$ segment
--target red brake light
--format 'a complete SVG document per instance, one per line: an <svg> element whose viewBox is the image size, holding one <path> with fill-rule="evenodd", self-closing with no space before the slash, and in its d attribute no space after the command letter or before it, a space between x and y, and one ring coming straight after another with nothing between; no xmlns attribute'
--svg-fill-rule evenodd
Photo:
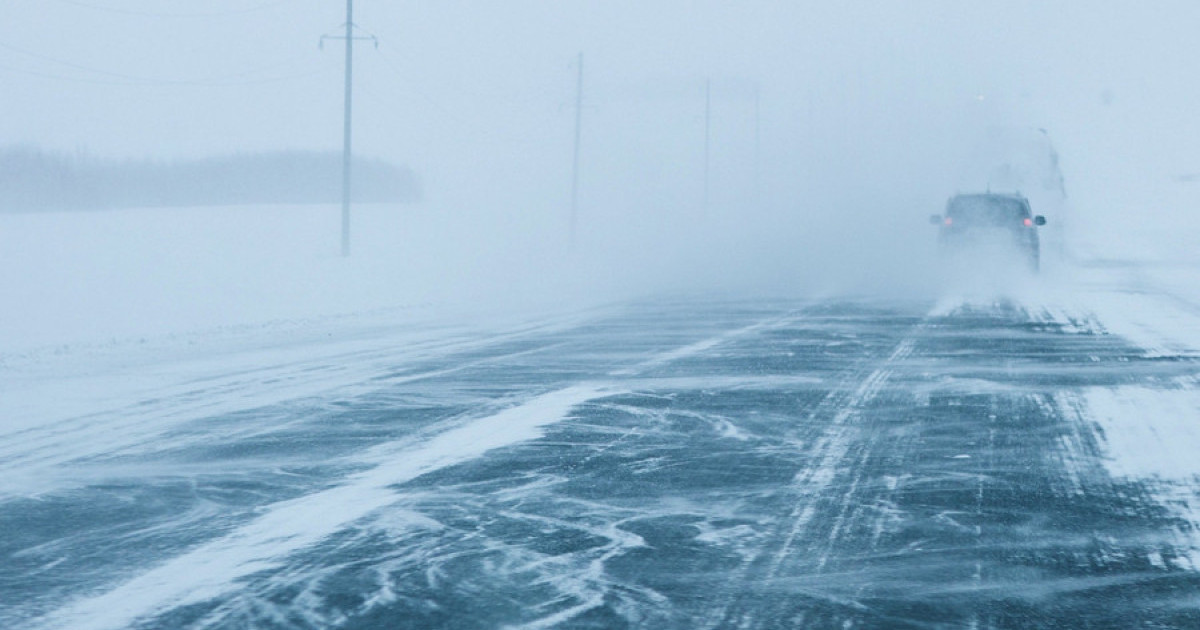
<svg viewBox="0 0 1200 630"><path fill-rule="evenodd" d="M1024 218L1023 221L1024 226L1029 227L1033 226L1033 222L1031 218Z"/></svg>
<svg viewBox="0 0 1200 630"><path fill-rule="evenodd" d="M948 226L952 225L953 221L953 219L947 216L944 220L944 225Z"/></svg>

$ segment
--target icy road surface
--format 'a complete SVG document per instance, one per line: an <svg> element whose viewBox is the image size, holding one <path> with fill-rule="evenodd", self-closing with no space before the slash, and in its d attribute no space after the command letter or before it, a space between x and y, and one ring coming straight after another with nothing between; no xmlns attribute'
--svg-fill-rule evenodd
<svg viewBox="0 0 1200 630"><path fill-rule="evenodd" d="M861 300L639 303L495 331L369 329L347 338L248 348L204 361L148 361L53 379L27 366L10 367L8 390L45 394L9 397L0 451L0 627L9 628L1024 628L1200 628L1200 354L1200 306L1136 276L1105 272L1112 279L1033 297L894 302Z"/></svg>

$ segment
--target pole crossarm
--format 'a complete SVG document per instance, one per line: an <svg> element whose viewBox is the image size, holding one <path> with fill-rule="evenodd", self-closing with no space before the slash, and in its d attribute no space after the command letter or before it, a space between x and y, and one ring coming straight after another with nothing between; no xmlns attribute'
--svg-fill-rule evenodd
<svg viewBox="0 0 1200 630"><path fill-rule="evenodd" d="M369 32L362 35L352 35L348 37L344 34L324 34L319 39L318 45L320 49L324 50L324 41L329 40L344 41L348 39L356 41L371 41L377 50L379 46L379 38ZM357 30L363 30L357 24L349 24L349 31L352 33ZM347 25L343 24L338 28L345 31Z"/></svg>
<svg viewBox="0 0 1200 630"><path fill-rule="evenodd" d="M350 40L359 41L365 40L372 41L376 50L379 46L379 41L377 37L373 35L366 35L362 36L353 36L349 38ZM323 49L325 40L332 40L343 41L347 39L345 36L323 35L319 41L319 48Z"/></svg>

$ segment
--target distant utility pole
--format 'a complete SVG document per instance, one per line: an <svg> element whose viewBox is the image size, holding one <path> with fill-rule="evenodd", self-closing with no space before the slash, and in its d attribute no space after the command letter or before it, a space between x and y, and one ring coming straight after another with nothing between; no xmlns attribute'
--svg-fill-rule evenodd
<svg viewBox="0 0 1200 630"><path fill-rule="evenodd" d="M583 79L583 53L579 52L577 62L577 88L575 112L575 122L573 156L572 181L570 224L570 245L575 246L578 216L578 196L582 113Z"/></svg>
<svg viewBox="0 0 1200 630"><path fill-rule="evenodd" d="M703 183L704 189L703 201L706 215L709 208L710 178L710 145L711 113L711 79L707 79L705 87L705 119L704 142L704 179Z"/></svg>
<svg viewBox="0 0 1200 630"><path fill-rule="evenodd" d="M761 122L761 112L760 108L761 92L761 85L756 83L754 93L754 160L753 165L754 169L753 192L753 196L755 203L761 203L761 144L760 140Z"/></svg>
<svg viewBox="0 0 1200 630"><path fill-rule="evenodd" d="M321 44L327 39L345 41L344 101L343 174L341 230L341 255L346 258L350 253L350 206L351 202L352 152L351 141L352 133L352 83L353 61L353 42L357 39L370 39L378 46L378 40L373 36L355 36L353 32L355 27L353 20L353 0L346 0L346 21L344 25L344 35L338 36L322 35Z"/></svg>
<svg viewBox="0 0 1200 630"><path fill-rule="evenodd" d="M341 232L341 256L346 257L350 255L350 205L351 201L352 109L353 36L353 0L347 0L346 6L345 41L344 102L343 157L343 178Z"/></svg>
<svg viewBox="0 0 1200 630"><path fill-rule="evenodd" d="M341 231L341 255L346 258L350 253L350 224L351 178L352 174L351 163L352 149L351 145L352 131L352 82L353 60L353 0L347 0L346 7L345 42L344 100L343 177Z"/></svg>

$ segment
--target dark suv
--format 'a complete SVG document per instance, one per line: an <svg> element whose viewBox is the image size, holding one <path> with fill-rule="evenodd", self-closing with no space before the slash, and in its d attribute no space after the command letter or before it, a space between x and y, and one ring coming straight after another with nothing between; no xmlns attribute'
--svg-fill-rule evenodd
<svg viewBox="0 0 1200 630"><path fill-rule="evenodd" d="M947 203L945 215L934 215L930 217L930 222L941 226L938 239L940 248L943 252L961 255L984 254L990 251L1015 253L1026 262L1030 270L1037 272L1040 262L1040 248L1037 227L1045 224L1045 219L1042 215L1033 216L1027 199L1020 195L987 193L958 195L951 198Z"/></svg>

